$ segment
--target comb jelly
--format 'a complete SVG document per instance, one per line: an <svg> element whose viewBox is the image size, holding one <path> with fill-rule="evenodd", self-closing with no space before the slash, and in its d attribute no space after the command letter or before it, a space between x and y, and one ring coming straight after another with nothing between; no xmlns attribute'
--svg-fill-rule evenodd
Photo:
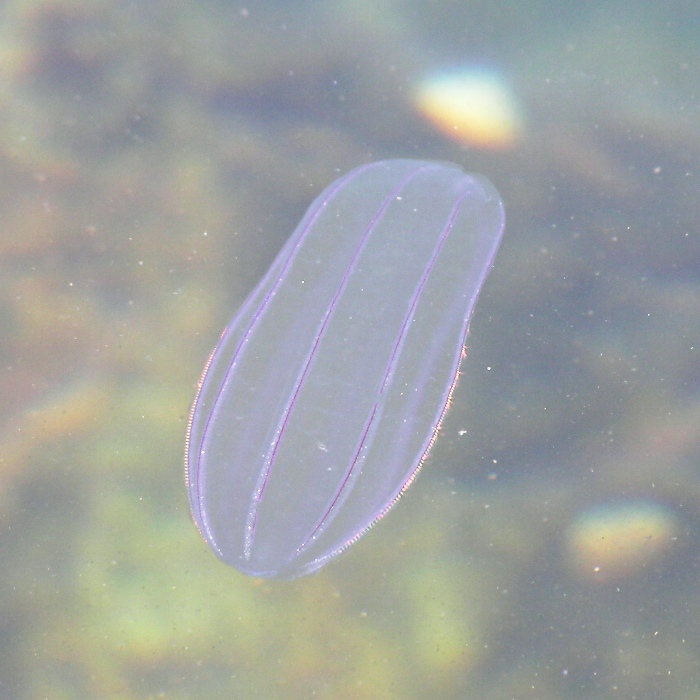
<svg viewBox="0 0 700 700"><path fill-rule="evenodd" d="M505 217L500 196L486 177L467 173L454 164L412 160L390 160L363 165L334 181L315 200L290 238L222 335L206 365L190 415L186 449L186 478L193 518L204 539L220 559L250 576L292 578L315 572L358 539L389 510L413 480L434 441L454 389L470 317L501 240Z"/></svg>

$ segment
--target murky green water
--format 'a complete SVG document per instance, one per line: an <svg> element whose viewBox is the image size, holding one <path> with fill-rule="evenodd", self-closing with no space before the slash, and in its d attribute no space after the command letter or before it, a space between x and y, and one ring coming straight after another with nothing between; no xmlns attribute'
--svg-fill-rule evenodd
<svg viewBox="0 0 700 700"><path fill-rule="evenodd" d="M0 9L0 324L0 478L1 512L0 694L4 698L425 698L696 698L699 678L700 372L700 251L698 190L700 62L697 15L689 4L615 3L583 6L406 2L338 3L119 2L5 2ZM206 354L316 194L342 171L385 156L445 159L489 176L503 196L508 217L505 241L478 305L452 410L421 476L396 509L348 554L310 578L272 583L246 578L216 560L191 523L181 470L186 418ZM523 119L509 143L476 144L441 129L419 110L414 93L420 82L449 68L496 75Z"/></svg>

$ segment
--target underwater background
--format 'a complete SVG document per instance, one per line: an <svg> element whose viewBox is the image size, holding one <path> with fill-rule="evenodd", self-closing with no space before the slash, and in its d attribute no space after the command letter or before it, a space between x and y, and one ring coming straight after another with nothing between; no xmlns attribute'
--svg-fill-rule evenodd
<svg viewBox="0 0 700 700"><path fill-rule="evenodd" d="M107 698L385 698L700 699L700 245L700 15L690 2L453 2L366 0L234 3L206 1L7 0L0 5L0 689L7 700ZM489 177L504 198L505 237L476 309L451 409L417 481L387 517L347 553L314 575L291 582L247 578L215 558L192 524L182 471L187 415L207 354L317 194L340 174L364 162L395 157L446 160Z"/></svg>

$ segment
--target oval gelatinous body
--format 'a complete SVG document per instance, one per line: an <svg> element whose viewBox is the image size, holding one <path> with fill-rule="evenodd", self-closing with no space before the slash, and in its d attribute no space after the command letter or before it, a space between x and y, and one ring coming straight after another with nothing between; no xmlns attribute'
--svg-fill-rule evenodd
<svg viewBox="0 0 700 700"><path fill-rule="evenodd" d="M203 537L222 560L250 576L290 578L308 574L324 565L367 531L389 509L414 478L434 440L454 387L472 310L501 240L504 223L503 203L491 182L449 163L391 159L361 166L335 181L318 196L265 275L225 331L207 363L190 416L186 452L186 476L193 516Z"/></svg>

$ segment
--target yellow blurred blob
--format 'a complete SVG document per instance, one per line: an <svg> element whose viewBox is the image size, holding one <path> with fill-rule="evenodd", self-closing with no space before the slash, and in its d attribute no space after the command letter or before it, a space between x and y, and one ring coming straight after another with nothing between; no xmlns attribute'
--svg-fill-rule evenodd
<svg viewBox="0 0 700 700"><path fill-rule="evenodd" d="M506 148L514 144L522 131L521 111L512 92L498 76L483 72L465 72L456 74L433 76L421 82L415 92L415 100L419 110L441 131L451 138L464 144L484 148Z"/></svg>
<svg viewBox="0 0 700 700"><path fill-rule="evenodd" d="M637 501L596 507L578 516L569 527L567 533L567 544L569 560L574 572L594 580L614 580L637 575L649 566L659 562L669 550L678 532L678 522L675 514L663 505L647 501Z"/></svg>

